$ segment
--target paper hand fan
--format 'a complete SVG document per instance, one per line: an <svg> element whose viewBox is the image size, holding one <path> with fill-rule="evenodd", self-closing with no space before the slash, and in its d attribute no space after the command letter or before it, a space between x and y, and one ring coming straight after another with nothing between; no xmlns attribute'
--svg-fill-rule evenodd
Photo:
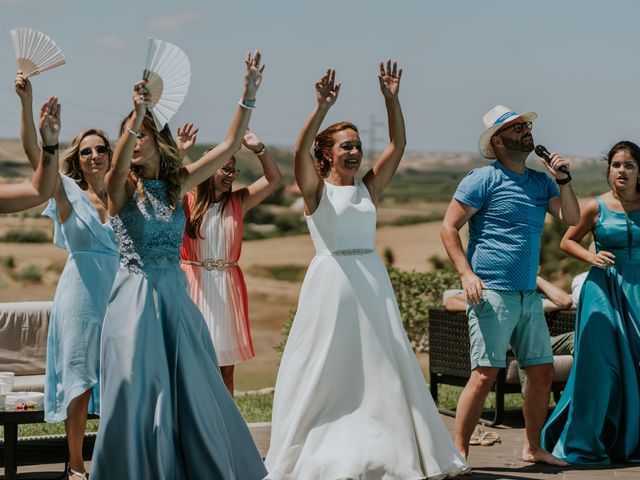
<svg viewBox="0 0 640 480"><path fill-rule="evenodd" d="M152 113L156 126L160 130L167 124L182 104L187 93L190 83L191 70L189 60L185 53L177 46L161 40L150 38L148 48L147 60L143 78L148 81L146 87L149 93L148 107Z"/></svg>
<svg viewBox="0 0 640 480"><path fill-rule="evenodd" d="M57 45L50 37L43 33L30 28L16 28L10 32L12 39L19 69L28 77L56 67L65 64L65 59L60 49Z"/></svg>

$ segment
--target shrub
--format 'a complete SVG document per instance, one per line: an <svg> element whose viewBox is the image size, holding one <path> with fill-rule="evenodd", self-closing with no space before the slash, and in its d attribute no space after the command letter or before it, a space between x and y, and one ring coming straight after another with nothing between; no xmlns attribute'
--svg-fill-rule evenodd
<svg viewBox="0 0 640 480"><path fill-rule="evenodd" d="M13 255L10 255L6 256L0 257L2 264L5 268L10 269L16 268L15 267L15 258Z"/></svg>
<svg viewBox="0 0 640 480"><path fill-rule="evenodd" d="M18 273L14 275L15 280L24 281L32 283L40 283L42 280L42 271L37 266L31 265L27 265L21 269Z"/></svg>
<svg viewBox="0 0 640 480"><path fill-rule="evenodd" d="M47 243L51 241L51 238L46 233L36 229L14 229L8 231L5 235L0 237L0 242L15 243Z"/></svg>
<svg viewBox="0 0 640 480"><path fill-rule="evenodd" d="M429 272L404 271L394 268L390 268L389 273L398 304L405 329L413 348L418 351L423 352L428 349L428 310L433 307L440 306L442 302L442 295L445 289L460 288L460 281L457 273L449 270L440 270Z"/></svg>

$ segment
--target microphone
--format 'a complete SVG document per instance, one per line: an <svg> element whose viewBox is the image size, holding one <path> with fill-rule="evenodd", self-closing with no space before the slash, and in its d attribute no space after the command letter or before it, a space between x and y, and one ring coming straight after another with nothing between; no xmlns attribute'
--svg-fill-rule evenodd
<svg viewBox="0 0 640 480"><path fill-rule="evenodd" d="M534 150L537 155L545 160L549 165L551 162L551 155L547 148L540 144L536 146ZM557 169L561 172L567 175L569 180L571 180L571 176L566 166L562 166Z"/></svg>

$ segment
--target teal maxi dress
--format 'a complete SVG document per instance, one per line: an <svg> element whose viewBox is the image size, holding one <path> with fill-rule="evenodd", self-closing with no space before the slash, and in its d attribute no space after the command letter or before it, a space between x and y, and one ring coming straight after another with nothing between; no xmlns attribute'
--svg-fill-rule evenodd
<svg viewBox="0 0 640 480"><path fill-rule="evenodd" d="M559 402L542 431L542 446L569 463L606 465L619 462L640 462L640 210L628 213L611 211L598 196L599 214L593 230L597 251L609 251L615 255L615 265L605 269L592 267L582 289L577 311L574 362L566 387Z"/></svg>
<svg viewBox="0 0 640 480"><path fill-rule="evenodd" d="M101 419L91 465L91 480L131 479L144 480L211 479L222 480L259 480L266 476L266 470L247 426L223 383L209 331L202 315L189 296L186 276L179 264L185 217L181 204L170 209L164 180L144 180L144 195L135 193L122 210L111 219L119 246L120 262L104 321L101 350Z"/></svg>

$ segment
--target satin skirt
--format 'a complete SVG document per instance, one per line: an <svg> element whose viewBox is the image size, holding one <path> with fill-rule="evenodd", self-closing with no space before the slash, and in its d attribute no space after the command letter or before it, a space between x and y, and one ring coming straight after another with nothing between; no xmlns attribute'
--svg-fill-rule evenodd
<svg viewBox="0 0 640 480"><path fill-rule="evenodd" d="M574 363L565 389L559 402L542 431L542 445L556 456L570 463L607 465L613 462L640 462L640 262L631 262L604 270L592 267L582 289L576 317L576 329Z"/></svg>
<svg viewBox="0 0 640 480"><path fill-rule="evenodd" d="M452 476L469 468L456 449L432 399L403 327L395 297L386 269L376 254L348 257L316 256L311 263L302 287L298 308L280 365L275 390L270 448L266 460L270 480L337 480L341 479L394 480L414 480Z"/></svg>
<svg viewBox="0 0 640 480"><path fill-rule="evenodd" d="M141 273L131 273L123 267L118 271L104 323L101 351L102 416L92 462L91 479L172 479L210 478L229 480L262 479L267 473L247 426L222 381L210 335L200 312L189 297L185 275L178 265L165 267L148 267Z"/></svg>

